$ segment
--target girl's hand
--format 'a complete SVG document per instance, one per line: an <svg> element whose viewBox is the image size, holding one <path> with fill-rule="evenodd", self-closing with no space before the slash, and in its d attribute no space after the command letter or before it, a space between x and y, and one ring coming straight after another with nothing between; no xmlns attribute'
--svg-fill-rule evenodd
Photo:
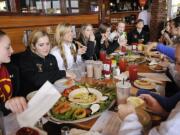
<svg viewBox="0 0 180 135"><path fill-rule="evenodd" d="M167 113L164 109L155 98L148 94L141 94L139 97L143 99L145 102L146 103L146 107L152 111L163 115L164 116L166 116Z"/></svg>
<svg viewBox="0 0 180 135"><path fill-rule="evenodd" d="M76 78L76 74L70 71L66 71L66 77L74 80Z"/></svg>
<svg viewBox="0 0 180 135"><path fill-rule="evenodd" d="M78 55L82 55L82 54L86 53L87 47L85 46L83 46L79 48L78 51Z"/></svg>
<svg viewBox="0 0 180 135"><path fill-rule="evenodd" d="M118 107L118 113L121 120L123 120L126 116L130 114L135 113L135 109L132 105L128 104L120 104Z"/></svg>
<svg viewBox="0 0 180 135"><path fill-rule="evenodd" d="M6 108L10 110L14 113L20 113L24 111L27 107L27 103L24 97L15 97L13 98L12 98L6 101L5 105L5 109Z"/></svg>

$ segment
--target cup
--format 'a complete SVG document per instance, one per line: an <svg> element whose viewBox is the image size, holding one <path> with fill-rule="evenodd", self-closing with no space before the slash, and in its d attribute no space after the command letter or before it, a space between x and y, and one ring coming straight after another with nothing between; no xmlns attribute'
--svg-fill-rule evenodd
<svg viewBox="0 0 180 135"><path fill-rule="evenodd" d="M126 46L121 46L121 52L126 52Z"/></svg>
<svg viewBox="0 0 180 135"><path fill-rule="evenodd" d="M129 45L126 47L128 51L132 51L132 47L133 46Z"/></svg>
<svg viewBox="0 0 180 135"><path fill-rule="evenodd" d="M100 61L104 61L106 58L106 51L105 50L101 50L99 56Z"/></svg>
<svg viewBox="0 0 180 135"><path fill-rule="evenodd" d="M97 79L101 79L102 75L103 63L100 61L95 61L94 64L94 78Z"/></svg>
<svg viewBox="0 0 180 135"><path fill-rule="evenodd" d="M93 65L94 61L92 60L88 60L84 62L87 64L86 65L87 77L93 77Z"/></svg>
<svg viewBox="0 0 180 135"><path fill-rule="evenodd" d="M117 99L117 103L120 104L125 104L127 99L128 98L130 94L131 84L128 82L121 81L121 82L116 83L116 87Z"/></svg>
<svg viewBox="0 0 180 135"><path fill-rule="evenodd" d="M126 70L126 60L123 58L122 57L119 61L119 67L121 72L125 72Z"/></svg>
<svg viewBox="0 0 180 135"><path fill-rule="evenodd" d="M78 64L78 69L80 70L81 78L86 76L86 65L84 61L76 63Z"/></svg>
<svg viewBox="0 0 180 135"><path fill-rule="evenodd" d="M77 63L74 63L71 69L67 70L70 72L74 72L72 73L76 74L76 78L75 79L76 81L80 81L81 80L81 76L80 65L79 67Z"/></svg>
<svg viewBox="0 0 180 135"><path fill-rule="evenodd" d="M139 51L143 51L143 44L138 44L137 49Z"/></svg>
<svg viewBox="0 0 180 135"><path fill-rule="evenodd" d="M64 125L61 129L61 135L69 135L70 130L69 127L65 126Z"/></svg>
<svg viewBox="0 0 180 135"><path fill-rule="evenodd" d="M138 77L137 72L138 72L137 65L136 64L133 64L129 65L129 76L130 82L134 82Z"/></svg>

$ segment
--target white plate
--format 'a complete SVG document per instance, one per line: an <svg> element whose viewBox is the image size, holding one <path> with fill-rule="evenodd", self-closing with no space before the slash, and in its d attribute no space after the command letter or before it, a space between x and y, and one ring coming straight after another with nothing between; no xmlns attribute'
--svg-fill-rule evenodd
<svg viewBox="0 0 180 135"><path fill-rule="evenodd" d="M115 100L113 100L109 106L108 105L107 109L102 112L96 114L88 117L76 120L60 120L52 116L52 115L49 111L47 114L49 115L45 118L48 120L52 122L57 124L68 123L78 123L87 121L98 117L105 111L109 109L115 104Z"/></svg>
<svg viewBox="0 0 180 135"><path fill-rule="evenodd" d="M137 80L134 81L134 86L138 87L137 88L150 90L155 89L156 86L155 83L154 83L150 81L146 80L147 81L151 84L149 85L141 85L136 82Z"/></svg>
<svg viewBox="0 0 180 135"><path fill-rule="evenodd" d="M88 88L88 90L85 88L80 88L75 90L74 90L70 93L68 97L71 102L84 105L94 104L99 102L102 98L102 93L99 91L93 88ZM80 102L82 101L74 99L74 96L78 94L83 93L87 94L88 92L88 91L96 96L96 100L92 102L88 103Z"/></svg>
<svg viewBox="0 0 180 135"><path fill-rule="evenodd" d="M26 98L28 101L37 93L37 89L36 91L33 91L29 93L26 97Z"/></svg>
<svg viewBox="0 0 180 135"><path fill-rule="evenodd" d="M118 52L114 52L109 55L113 55L112 56L118 55Z"/></svg>
<svg viewBox="0 0 180 135"><path fill-rule="evenodd" d="M154 69L156 68L154 67L158 65L153 65L148 67L150 68L150 69L155 72L165 72L167 68L166 67L162 67L164 68L160 70Z"/></svg>
<svg viewBox="0 0 180 135"><path fill-rule="evenodd" d="M70 80L67 79L60 79L55 82L54 83L55 87L57 87L57 89L61 92L65 89L70 87L76 84L75 83L72 79L72 83L69 83L67 86L66 82Z"/></svg>

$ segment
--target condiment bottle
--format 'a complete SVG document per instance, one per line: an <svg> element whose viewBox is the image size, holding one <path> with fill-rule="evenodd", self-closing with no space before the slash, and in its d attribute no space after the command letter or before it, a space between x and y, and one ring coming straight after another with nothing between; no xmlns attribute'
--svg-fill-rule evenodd
<svg viewBox="0 0 180 135"><path fill-rule="evenodd" d="M106 78L110 78L111 72L111 59L107 58L106 58L103 63L103 73L105 77Z"/></svg>

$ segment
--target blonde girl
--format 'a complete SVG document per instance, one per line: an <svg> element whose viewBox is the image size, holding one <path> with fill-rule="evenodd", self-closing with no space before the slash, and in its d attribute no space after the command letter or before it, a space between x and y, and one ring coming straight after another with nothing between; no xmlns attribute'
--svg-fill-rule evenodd
<svg viewBox="0 0 180 135"><path fill-rule="evenodd" d="M53 55L50 54L51 45L49 39L48 34L43 30L34 30L31 34L29 43L30 49L27 49L23 54L20 60L20 68L23 84L22 88L24 89L23 94L24 96L33 90L37 90L38 89L48 80L52 83L56 82L55 81L64 77L75 78L75 74L67 72L64 70L59 70L56 59Z"/></svg>
<svg viewBox="0 0 180 135"><path fill-rule="evenodd" d="M59 24L56 29L55 37L56 45L51 51L51 54L55 56L57 60L59 69L62 70L66 70L72 68L73 64L76 62L80 62L81 60L81 55L85 53L86 51L86 47L84 47L76 48L75 44L71 43L73 42L73 37L72 26L69 24Z"/></svg>

